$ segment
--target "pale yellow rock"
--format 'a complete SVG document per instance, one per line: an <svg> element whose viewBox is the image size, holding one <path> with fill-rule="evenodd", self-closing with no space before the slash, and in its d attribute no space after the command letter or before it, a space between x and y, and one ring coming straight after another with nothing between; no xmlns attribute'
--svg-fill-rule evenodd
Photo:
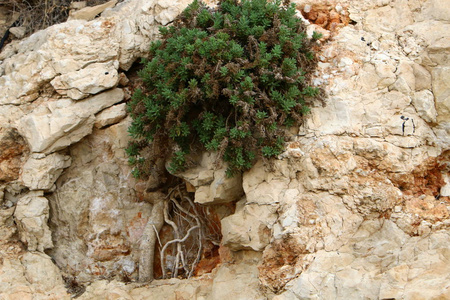
<svg viewBox="0 0 450 300"><path fill-rule="evenodd" d="M49 216L49 207L48 200L43 196L43 192L30 192L20 199L14 212L14 216L18 225L20 240L26 244L29 251L38 251L42 252L46 249L53 247L53 244L50 230L47 223Z"/></svg>
<svg viewBox="0 0 450 300"><path fill-rule="evenodd" d="M9 32L15 36L15 37L19 39L23 38L26 32L26 27L13 27L9 29Z"/></svg>
<svg viewBox="0 0 450 300"><path fill-rule="evenodd" d="M97 115L96 116L95 127L98 128L102 128L106 126L118 123L120 121L125 118L127 114L126 109L126 104L124 103L122 104L116 105L106 109L101 112Z"/></svg>
<svg viewBox="0 0 450 300"><path fill-rule="evenodd" d="M225 299L229 297L241 300L251 299L260 300L267 298L258 291L259 282L258 275L258 269L256 264L259 258L258 256L254 257L249 256L243 263L232 265L222 265L217 272L212 285L211 299Z"/></svg>
<svg viewBox="0 0 450 300"><path fill-rule="evenodd" d="M436 118L437 114L435 106L434 97L430 90L423 90L422 91L414 93L414 95L412 98L412 102L418 113L425 121L430 122L436 122Z"/></svg>
<svg viewBox="0 0 450 300"><path fill-rule="evenodd" d="M43 253L29 253L24 254L21 260L22 264L24 265L25 269L24 275L27 280L31 285L35 286L36 291L41 292L51 291L55 288L61 288L63 285L63 280L60 272L57 266L52 262L50 257Z"/></svg>
<svg viewBox="0 0 450 300"><path fill-rule="evenodd" d="M413 71L415 78L415 85L416 91L421 91L427 89L431 89L431 75L425 68L418 64L413 64Z"/></svg>
<svg viewBox="0 0 450 300"><path fill-rule="evenodd" d="M71 11L68 20L84 20L88 21L92 20L98 15L102 13L105 9L114 7L117 3L117 0L112 0L110 1L96 6L90 7L85 7L80 9L76 11Z"/></svg>
<svg viewBox="0 0 450 300"><path fill-rule="evenodd" d="M226 166L217 169L214 165L217 155L216 153L204 153L199 159L198 166L185 171L177 175L191 184L196 188L195 195L195 202L203 204L217 204L231 202L240 199L243 194L242 182L242 178L240 174L235 174L237 175L229 178L226 174Z"/></svg>
<svg viewBox="0 0 450 300"><path fill-rule="evenodd" d="M247 204L244 198L234 214L221 220L222 233L223 237L222 240L223 244L236 251L246 249L248 250L261 251L269 244L271 229L276 219L276 211L269 205Z"/></svg>
<svg viewBox="0 0 450 300"><path fill-rule="evenodd" d="M57 77L51 81L52 85L59 94L70 97L72 99L77 100L85 98L116 86L119 80L118 71L117 73L118 64L117 60L109 63L103 63L91 64L85 68L77 71L67 73Z"/></svg>
<svg viewBox="0 0 450 300"><path fill-rule="evenodd" d="M64 99L49 103L48 106L42 106L35 109L32 113L22 117L19 123L19 130L23 136L27 139L33 152L40 152L51 153L64 148L78 141L87 135L91 133L95 120L94 114L123 100L124 94L121 89L112 89L112 90L93 96L82 101L74 102L69 99Z"/></svg>
<svg viewBox="0 0 450 300"><path fill-rule="evenodd" d="M438 67L433 69L432 73L433 83L432 81L433 88L433 92L435 99L436 104L437 118L438 122L443 122L447 123L450 122L450 67Z"/></svg>
<svg viewBox="0 0 450 300"><path fill-rule="evenodd" d="M51 189L53 185L61 174L65 168L69 167L71 163L71 160L70 156L65 156L57 153L53 153L43 158L36 158L30 157L23 167L21 178L22 182L31 190L47 190Z"/></svg>
<svg viewBox="0 0 450 300"><path fill-rule="evenodd" d="M424 17L442 21L450 21L450 8L447 1L445 0L429 0L424 4L424 8L422 12L424 16Z"/></svg>

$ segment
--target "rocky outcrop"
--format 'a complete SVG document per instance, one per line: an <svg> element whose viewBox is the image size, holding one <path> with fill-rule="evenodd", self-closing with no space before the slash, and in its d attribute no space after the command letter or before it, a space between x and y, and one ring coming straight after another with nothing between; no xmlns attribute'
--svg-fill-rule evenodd
<svg viewBox="0 0 450 300"><path fill-rule="evenodd" d="M126 107L132 85L125 74L137 58L144 55L159 26L168 24L189 2L150 1L132 0L104 10L101 17L88 21L93 16L53 26L17 43L8 45L0 54L0 245L0 293L7 299L22 297L69 299L69 292L83 299L111 298L132 299L164 298L173 299L219 299L231 297L238 299L418 299L449 298L450 201L449 196L450 111L449 10L444 0L410 1L397 0L365 1L344 0L334 3L298 0L298 14L310 22L308 32L321 31L324 35L314 82L324 87L327 97L325 106L313 106L301 127L293 129L284 153L267 165L261 162L240 176L227 179L224 168L216 167L214 154L205 153L192 158L193 167L179 176L220 233L223 240L204 253L196 273L204 275L186 280L156 280L146 285L124 282L137 280L143 238L150 235L155 193L131 176L125 151L128 141ZM158 243L173 239L163 225Z"/></svg>

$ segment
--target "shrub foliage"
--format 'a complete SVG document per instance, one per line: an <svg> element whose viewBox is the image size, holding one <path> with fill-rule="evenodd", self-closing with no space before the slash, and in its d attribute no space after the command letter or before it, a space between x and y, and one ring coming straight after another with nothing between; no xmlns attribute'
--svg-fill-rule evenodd
<svg viewBox="0 0 450 300"><path fill-rule="evenodd" d="M222 0L214 10L196 0L170 26L160 28L161 39L152 43L148 59L143 60L145 65L139 74L146 88L135 92L128 108L134 121L128 130L134 139L127 149L131 164L136 166L134 176L149 175L154 167L162 164L156 161L171 158L169 170L173 173L183 169L186 163L186 155L199 145L208 151L218 151L219 157L228 163L228 172L230 176L237 172L249 169L258 157L270 158L283 152L284 129L298 122L308 110L305 99L317 96L319 90L308 85L309 77L316 64L312 48L312 41L307 38L304 24L296 15L295 6L286 2L261 0Z"/></svg>

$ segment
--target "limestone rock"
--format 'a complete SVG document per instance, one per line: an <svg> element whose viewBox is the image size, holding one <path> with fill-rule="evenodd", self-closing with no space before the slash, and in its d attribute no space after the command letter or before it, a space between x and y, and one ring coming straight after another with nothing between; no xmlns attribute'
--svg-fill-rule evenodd
<svg viewBox="0 0 450 300"><path fill-rule="evenodd" d="M15 37L19 39L23 38L26 32L26 27L20 26L22 27L11 27L9 30L9 32L15 36Z"/></svg>
<svg viewBox="0 0 450 300"><path fill-rule="evenodd" d="M229 178L226 174L226 167L215 169L214 164L217 154L209 153L205 153L199 158L198 167L192 168L176 175L185 180L195 187L195 202L203 204L218 204L228 202L236 201L243 195L242 178L240 174L235 174L237 175Z"/></svg>
<svg viewBox="0 0 450 300"><path fill-rule="evenodd" d="M0 85L2 89L0 96L0 104L22 104L32 102L39 96L38 92L44 85L58 76L67 79L77 87L79 83L82 88L88 88L88 92L97 89L101 90L106 87L89 87L89 82L82 82L70 81L65 74L82 70L86 68L91 64L99 64L111 62L117 60L121 69L128 70L137 58L143 56L147 52L150 41L158 32L158 26L164 25L173 20L190 2L186 0L174 1L156 1L134 0L121 5L119 9L114 10L110 9L103 12L104 17L92 21L74 20L52 26L36 33L14 45L6 47L9 51L2 53L0 67ZM105 68L97 68L98 78L89 77L94 81L110 87L117 79L113 69L105 82L105 75L100 70ZM75 97L80 97L79 93L75 92ZM86 74L86 70L78 74Z"/></svg>
<svg viewBox="0 0 450 300"><path fill-rule="evenodd" d="M431 74L422 66L417 64L413 64L413 73L415 77L415 85L416 91L421 91L427 89L431 89Z"/></svg>
<svg viewBox="0 0 450 300"><path fill-rule="evenodd" d="M12 207L4 209L0 209L0 244L6 243L10 241L12 237L16 232L17 231L16 227L14 223L13 216L15 208L13 207ZM2 201L2 197L0 197L0 204Z"/></svg>
<svg viewBox="0 0 450 300"><path fill-rule="evenodd" d="M450 21L450 9L447 2L444 0L430 0L425 3L423 11L423 14L430 18L437 20L444 21Z"/></svg>
<svg viewBox="0 0 450 300"><path fill-rule="evenodd" d="M52 213L51 218L52 232L56 246L49 252L59 266L68 266L71 275L76 277L80 283L90 282L106 273L112 278L120 278L124 273L132 279L137 279L137 267L131 268L132 264L137 265L139 261L139 252L140 240L152 209L152 205L147 202L138 200L143 196L138 194L135 187L137 181L130 175L131 171L124 149L127 145L129 138L127 131L130 120L126 119L121 122L101 130L95 130L94 134L90 135L81 141L69 147L72 163L57 180L55 192L48 196Z"/></svg>
<svg viewBox="0 0 450 300"><path fill-rule="evenodd" d="M88 21L93 19L98 15L104 11L105 9L114 7L117 3L117 0L112 0L110 1L96 6L90 7L86 7L76 11L70 13L69 16L68 20L86 20Z"/></svg>
<svg viewBox="0 0 450 300"><path fill-rule="evenodd" d="M242 199L237 205L236 213L221 220L223 238L222 239L223 244L229 247L233 250L251 249L255 251L261 251L269 244L271 232L271 228L276 219L276 209L268 205L246 204L246 200Z"/></svg>
<svg viewBox="0 0 450 300"><path fill-rule="evenodd" d="M97 63L91 64L80 70L66 73L62 75L55 77L51 82L52 85L59 94L70 97L72 99L77 100L85 98L91 95L97 94L102 91L113 87L118 83L119 79L117 70L118 66L118 61L107 63Z"/></svg>
<svg viewBox="0 0 450 300"><path fill-rule="evenodd" d="M380 224L375 222L366 222L354 237L353 246L356 250L352 254L347 251L345 246L337 252L330 252L320 251L315 254L313 262L301 276L288 283L286 287L287 291L273 299L308 299L316 297L325 298L349 299L363 295L368 298L395 298L405 294L420 298L445 297L449 294L444 287L448 276L448 267L445 263L446 259L444 255L438 258L444 249L442 244L437 247L430 244L433 237L425 238L417 238L409 240L407 236L391 223ZM419 261L431 261L436 265L432 269L442 275L429 282L429 274L418 268ZM381 277L376 271L379 262L386 271ZM438 232L434 235L442 237L448 242L448 234ZM422 280L425 284L420 289L416 289L413 285ZM421 249L417 253L410 252L409 249ZM316 288L319 281L322 288L318 291ZM386 232L390 232L387 236L383 236ZM375 246L367 252L371 245ZM401 261L397 261L397 257L401 257ZM405 274L415 274L411 277Z"/></svg>
<svg viewBox="0 0 450 300"><path fill-rule="evenodd" d="M25 268L25 272L24 273L25 277L29 283L36 287L38 292L50 291L55 288L61 287L63 284L63 280L60 272L56 265L54 265L49 256L43 253L34 253L28 252L22 257L21 261Z"/></svg>
<svg viewBox="0 0 450 300"><path fill-rule="evenodd" d="M54 153L42 158L38 158L30 157L23 167L21 178L23 184L32 190L47 190L51 189L53 185L61 174L65 168L69 167L71 163L71 159L70 156L67 156L56 153Z"/></svg>
<svg viewBox="0 0 450 300"><path fill-rule="evenodd" d="M64 99L48 103L47 105L39 107L29 114L23 117L19 122L19 130L26 139L30 145L32 152L38 152L51 153L64 148L78 141L92 132L95 119L94 114L123 100L124 94L121 89L112 89L112 90L87 98L82 101L74 102L69 99Z"/></svg>
<svg viewBox="0 0 450 300"><path fill-rule="evenodd" d="M0 266L0 282L3 282L0 286L0 294L6 299L48 299L50 298L68 300L71 298L65 289L59 269L54 265L49 257L43 253L29 252L20 257L15 253L9 253L2 256L2 263ZM12 245L10 248L14 248Z"/></svg>
<svg viewBox="0 0 450 300"><path fill-rule="evenodd" d="M389 6L385 6L367 11L367 15L364 21L364 29L368 31L379 32L393 32L410 24L413 22L412 14L406 2L407 1L396 1L394 8Z"/></svg>
<svg viewBox="0 0 450 300"><path fill-rule="evenodd" d="M237 175L231 178L227 177L225 169L222 169L213 171L213 181L209 185L203 186L198 187L195 193L195 202L203 204L218 204L222 203L235 201L241 197L243 193L242 186L242 179L240 175ZM198 175L200 175L198 180L203 181L201 176L205 174L204 172Z"/></svg>
<svg viewBox="0 0 450 300"><path fill-rule="evenodd" d="M435 123L437 114L434 101L434 97L432 93L428 90L424 90L419 92L414 93L413 100L412 102L418 113L426 122L430 122Z"/></svg>
<svg viewBox="0 0 450 300"><path fill-rule="evenodd" d="M260 258L250 252L250 253L243 253L244 259L240 263L233 265L222 265L217 272L212 283L212 288L211 299L224 299L230 297L241 300L250 299L268 299L258 292L259 282L257 264Z"/></svg>
<svg viewBox="0 0 450 300"><path fill-rule="evenodd" d="M47 223L49 216L49 207L48 200L44 197L42 192L30 192L22 197L17 204L14 216L18 225L20 237L21 241L25 243L29 251L38 251L42 252L46 249L53 247L53 244L50 230Z"/></svg>
<svg viewBox="0 0 450 300"><path fill-rule="evenodd" d="M439 67L433 69L432 73L433 83L433 93L435 98L436 104L436 108L438 116L438 122L449 122L450 118L450 67Z"/></svg>
<svg viewBox="0 0 450 300"><path fill-rule="evenodd" d="M122 104L116 105L106 109L96 115L95 126L97 128L103 128L103 127L117 123L126 117L127 114L126 109L126 105L127 104L123 103Z"/></svg>
<svg viewBox="0 0 450 300"><path fill-rule="evenodd" d="M156 280L145 286L123 283L116 280L136 280L140 241L153 204L143 201L145 193L131 176L125 151L129 138L127 129L131 121L124 116L123 92L113 87L126 84L117 74L130 69L136 58L145 56L149 43L157 37L159 25L168 24L191 1L131 0L105 10L94 21L74 20L53 26L10 44L0 54L0 205L0 294L6 298L69 299L56 270L47 256L22 250L18 237L31 249L42 251L51 246L50 227L55 246L46 252L69 277L89 286L80 299L107 298L116 299L220 299L230 297L241 299L324 299L449 298L449 237L448 176L440 170L448 162L449 136L448 74L450 51L448 9L444 0L345 0L331 6L327 1L294 0L303 11L314 12L315 5L321 5L335 18L350 18L356 22L335 31L323 31L332 36L318 52L319 67L312 81L325 89L326 106L313 104L301 127L292 129L286 151L271 161L271 169L259 163L234 181L224 177L224 169L214 169L214 155L206 154L193 162L198 166L179 175L192 187L197 202L213 205L204 208L220 211L223 239L219 251L221 263L212 273L189 279ZM134 74L127 74L131 81L125 89L132 89ZM162 239L173 239L163 231L159 232ZM26 141L33 152L29 158ZM62 95L53 95L55 87Z"/></svg>

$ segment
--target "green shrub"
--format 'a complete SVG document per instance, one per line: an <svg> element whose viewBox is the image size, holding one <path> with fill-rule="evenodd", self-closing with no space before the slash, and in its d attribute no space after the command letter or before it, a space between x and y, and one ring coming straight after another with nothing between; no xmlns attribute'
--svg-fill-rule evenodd
<svg viewBox="0 0 450 300"><path fill-rule="evenodd" d="M295 6L282 1L252 0L222 0L214 11L196 0L169 27L160 27L161 39L152 43L150 47L149 58L144 60L145 65L139 74L146 88L135 92L128 107L134 122L128 130L134 139L127 150L131 164L136 166L135 175L149 175L153 164L159 159L165 160L171 157L170 172L176 172L185 168L186 156L197 144L208 151L218 151L219 155L228 165L228 175L251 168L258 157L270 158L278 155L283 151L284 129L298 122L308 110L304 99L318 95L318 89L308 86L309 77L316 64L310 41L307 37L304 24L295 14Z"/></svg>

